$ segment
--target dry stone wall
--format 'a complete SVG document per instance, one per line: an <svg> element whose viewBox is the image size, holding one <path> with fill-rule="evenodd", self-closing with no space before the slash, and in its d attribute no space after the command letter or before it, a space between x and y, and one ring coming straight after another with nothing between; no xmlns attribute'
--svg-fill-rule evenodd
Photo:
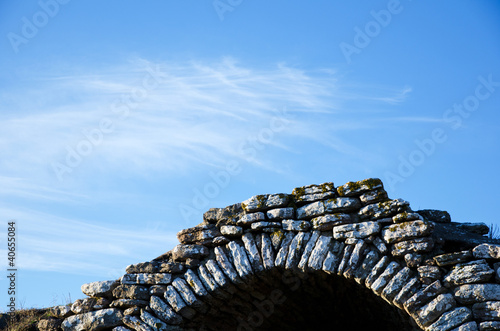
<svg viewBox="0 0 500 331"><path fill-rule="evenodd" d="M52 329L75 330L216 330L315 329L315 323L329 322L332 327L357 330L376 325L387 330L500 330L500 243L487 238L488 227L483 224L454 223L447 212L431 210L413 211L407 201L389 198L380 179L367 179L335 187L333 182L296 188L291 194L268 194L254 196L243 202L223 208L213 208L206 212L200 225L180 231L177 236L180 243L171 250L151 261L129 265L121 279L84 284L81 289L89 298L77 301L71 306L60 306L52 308L56 321L40 323L40 329L50 330L43 325L57 325Z"/></svg>

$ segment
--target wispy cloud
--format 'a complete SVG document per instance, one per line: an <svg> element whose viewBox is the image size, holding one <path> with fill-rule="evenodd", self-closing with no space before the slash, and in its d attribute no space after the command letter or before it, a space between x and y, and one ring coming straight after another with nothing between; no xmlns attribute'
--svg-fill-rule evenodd
<svg viewBox="0 0 500 331"><path fill-rule="evenodd" d="M410 92L410 88L382 88L368 92L343 86L333 70L306 71L282 64L269 68L253 68L242 66L229 57L217 62L155 63L140 58L108 69L89 69L72 72L33 73L21 91L13 87L0 95L0 104L7 108L1 115L0 148L2 155L0 162L0 196L6 198L0 212L21 221L23 244L20 259L26 269L86 273L92 270L101 274L118 268L107 263L115 257L130 257L134 262L140 256L148 256L159 247L173 247L175 235L160 228L146 228L143 232L123 226L118 229L111 224L98 225L87 221L26 209L27 202L48 203L64 206L88 203L91 199L105 201L128 192L98 192L90 194L87 188L113 179L140 178L154 174L173 177L197 167L214 168L224 166L227 160L240 160L260 169L280 173L283 169L278 158L249 158L241 152L241 145L256 139L273 125L273 120L285 117L286 125L266 143L279 151L300 154L296 147L306 141L322 145L338 154L374 160L374 157L345 138L361 130L373 128L377 125L371 118L356 116L345 105L358 101L376 105L381 108L403 102ZM61 182L54 173L54 164L67 165L71 152L84 147L89 148ZM92 138L92 132L100 131L103 121L112 125L112 129ZM387 120L402 121L389 111Z"/></svg>

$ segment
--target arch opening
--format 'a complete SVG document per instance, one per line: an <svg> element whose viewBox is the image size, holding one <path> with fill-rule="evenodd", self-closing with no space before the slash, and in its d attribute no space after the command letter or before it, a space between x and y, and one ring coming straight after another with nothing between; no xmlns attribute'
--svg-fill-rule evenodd
<svg viewBox="0 0 500 331"><path fill-rule="evenodd" d="M318 330L327 328L334 330L368 330L377 326L382 327L386 330L403 331L421 330L408 315L396 307L389 304L366 287L346 278L321 272L305 273L298 270L271 270L254 277L245 285L235 290L223 288L217 290L232 298L220 300L227 306L208 320L202 316L191 321L194 325L203 325L205 330L219 330L226 329L246 331L253 330Z"/></svg>

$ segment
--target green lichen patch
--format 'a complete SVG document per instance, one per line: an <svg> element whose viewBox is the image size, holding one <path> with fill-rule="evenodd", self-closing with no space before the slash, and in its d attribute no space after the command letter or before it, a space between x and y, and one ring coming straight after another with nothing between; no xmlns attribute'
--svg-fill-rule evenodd
<svg viewBox="0 0 500 331"><path fill-rule="evenodd" d="M345 196L356 195L372 190L383 187L383 184L381 180L377 178L371 178L355 182L349 182L337 188L337 191L340 196Z"/></svg>

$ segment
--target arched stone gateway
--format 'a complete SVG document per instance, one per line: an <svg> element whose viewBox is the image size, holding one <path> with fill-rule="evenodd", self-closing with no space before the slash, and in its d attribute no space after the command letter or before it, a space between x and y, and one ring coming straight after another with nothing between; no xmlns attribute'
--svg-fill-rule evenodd
<svg viewBox="0 0 500 331"><path fill-rule="evenodd" d="M154 260L127 266L125 275L118 280L97 282L83 285L81 290L90 297L75 303L71 309L60 307L54 308L55 313L65 318L62 324L64 330L314 330L328 326L337 330L368 330L379 328L386 330L500 330L500 241L484 237L489 228L483 224L454 223L447 212L430 210L412 211L408 202L400 199L390 200L379 179L368 179L335 187L332 182L295 188L291 194L270 194L254 196L244 202L223 208L213 208L206 212L201 225L178 232L180 244Z"/></svg>

